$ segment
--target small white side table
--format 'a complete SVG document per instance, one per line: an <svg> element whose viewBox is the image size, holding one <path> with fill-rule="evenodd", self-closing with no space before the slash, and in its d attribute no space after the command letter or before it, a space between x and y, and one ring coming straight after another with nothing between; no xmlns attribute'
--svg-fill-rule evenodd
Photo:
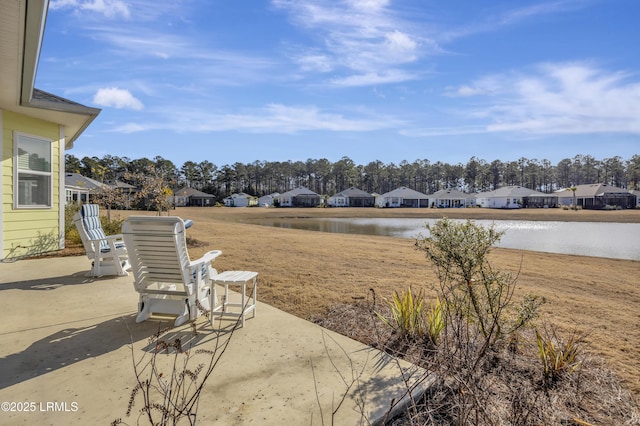
<svg viewBox="0 0 640 426"><path fill-rule="evenodd" d="M241 318L241 327L244 327L246 314L250 312L254 312L252 318L256 316L257 284L257 279L258 273L249 271L226 271L212 277L213 283L213 289L210 293L211 321L212 326L215 316L228 316ZM230 302L229 285L241 286L240 302ZM224 298L220 304L218 302L216 285L224 286ZM251 297L247 297L246 292L247 283L252 283L253 287ZM229 307L240 308L240 311L230 311ZM252 303L249 302L251 298Z"/></svg>

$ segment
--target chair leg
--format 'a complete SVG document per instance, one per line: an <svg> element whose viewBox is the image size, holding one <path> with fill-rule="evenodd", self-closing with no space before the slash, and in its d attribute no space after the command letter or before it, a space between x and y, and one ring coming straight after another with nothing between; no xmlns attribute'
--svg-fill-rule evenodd
<svg viewBox="0 0 640 426"><path fill-rule="evenodd" d="M184 309L183 313L178 316L174 322L174 326L177 327L181 325L190 320L194 320L197 315L197 308L190 303L189 299L184 299Z"/></svg>
<svg viewBox="0 0 640 426"><path fill-rule="evenodd" d="M136 323L139 323L145 321L151 316L150 303L145 303L142 299L139 303L139 312L137 316L136 317Z"/></svg>
<svg viewBox="0 0 640 426"><path fill-rule="evenodd" d="M125 268L128 263L129 262L125 259L121 259L119 256L115 256L114 259L114 263L116 266L116 272L118 276L128 276L128 272L126 272Z"/></svg>
<svg viewBox="0 0 640 426"><path fill-rule="evenodd" d="M99 258L94 258L91 265L91 269L87 276L94 277L100 277L101 275L100 260Z"/></svg>

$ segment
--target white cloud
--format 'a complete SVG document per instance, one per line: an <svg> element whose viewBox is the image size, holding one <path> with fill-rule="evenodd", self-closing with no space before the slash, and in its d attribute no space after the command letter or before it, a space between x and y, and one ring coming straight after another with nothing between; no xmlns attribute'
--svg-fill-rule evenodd
<svg viewBox="0 0 640 426"><path fill-rule="evenodd" d="M125 133L153 130L168 130L178 132L206 132L233 131L255 133L291 134L306 131L362 132L390 128L406 124L392 117L359 112L356 117L348 117L343 113L323 111L314 106L289 106L281 104L270 104L258 109L239 113L216 114L204 111L200 109L188 110L184 109L167 111L158 115L164 116L167 120L144 123L128 123L113 130Z"/></svg>
<svg viewBox="0 0 640 426"><path fill-rule="evenodd" d="M443 127L423 128L403 129L399 131L399 134L409 137L425 137L448 136L453 136L488 133L486 126L457 126L455 127Z"/></svg>
<svg viewBox="0 0 640 426"><path fill-rule="evenodd" d="M113 87L111 88L102 88L97 91L93 99L93 102L98 105L108 107L113 107L119 109L127 108L126 109L142 110L144 106L142 102L133 96L128 90Z"/></svg>
<svg viewBox="0 0 640 426"><path fill-rule="evenodd" d="M330 81L332 85L342 87L354 87L375 85L393 83L398 83L419 78L418 76L413 74L408 73L401 70L389 70L378 73L373 73L375 72L360 74L356 74L345 77L333 79Z"/></svg>
<svg viewBox="0 0 640 426"><path fill-rule="evenodd" d="M540 16L550 15L562 13L568 13L585 7L589 2L589 0L553 0L535 4L530 6L517 7L498 14L482 14L482 19L465 25L455 29L446 29L438 34L438 39L444 41L448 41L481 33L493 32L501 29L505 27L516 25L525 20L531 21Z"/></svg>
<svg viewBox="0 0 640 426"><path fill-rule="evenodd" d="M488 131L520 131L541 134L557 133L561 134L572 133L577 134L611 132L640 134L640 81L630 81L630 76L623 72L603 70L585 64L565 63L563 64L546 64L540 67L537 73L532 75L515 75L505 82L501 103L491 106L490 115L494 122L488 127Z"/></svg>
<svg viewBox="0 0 640 426"><path fill-rule="evenodd" d="M447 88L445 96L473 96L474 104L472 108L456 111L460 115L479 124L447 128L407 129L401 133L407 136L459 135L473 133L507 132L522 135L602 134L617 133L640 135L640 81L636 74L601 69L585 63L551 63L538 66L532 72L503 74L498 76L489 76L472 83L455 88Z"/></svg>
<svg viewBox="0 0 640 426"><path fill-rule="evenodd" d="M492 95L500 92L502 85L502 76L487 76L472 83L463 85L458 87L446 87L444 92L445 96L454 97L465 97L483 95Z"/></svg>
<svg viewBox="0 0 640 426"><path fill-rule="evenodd" d="M348 4L350 4L353 8L362 10L371 11L377 11L385 8L389 4L389 0L348 0Z"/></svg>
<svg viewBox="0 0 640 426"><path fill-rule="evenodd" d="M311 54L302 55L296 59L302 71L329 72L333 70L333 64L331 58L326 55L322 54L315 54L311 53Z"/></svg>
<svg viewBox="0 0 640 426"><path fill-rule="evenodd" d="M103 15L109 18L114 18L119 16L125 18L129 18L131 14L127 3L121 0L52 0L49 5L50 9L54 10L71 8L77 12L84 11L95 12Z"/></svg>
<svg viewBox="0 0 640 426"><path fill-rule="evenodd" d="M353 79L364 85L368 79L362 76L387 75L395 75L391 79L371 78L372 84L410 80L416 78L413 71L405 69L401 72L396 71L398 67L414 63L422 56L439 50L434 41L426 39L415 32L412 24L397 17L395 11L390 9L388 0L344 0L339 2L334 0L315 1L303 0L272 0L275 6L288 12L295 24L304 29L309 30L309 34L317 40L313 56L309 57L308 53L309 47L300 48L304 52L296 55L302 71L341 72L345 74L353 73ZM322 58L322 67L314 69L310 65L309 59ZM346 78L336 78L328 80L342 85L350 79ZM404 80L397 80L401 75Z"/></svg>

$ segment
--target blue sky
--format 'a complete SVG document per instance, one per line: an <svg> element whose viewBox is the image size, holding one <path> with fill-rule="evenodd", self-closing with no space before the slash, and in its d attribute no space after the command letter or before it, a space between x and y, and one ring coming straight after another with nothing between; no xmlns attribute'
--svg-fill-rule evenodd
<svg viewBox="0 0 640 426"><path fill-rule="evenodd" d="M464 164L473 156L487 160L547 159L554 163L580 153L602 159L619 155L626 159L640 152L640 8L638 0L476 1L386 0L51 0L36 84L39 88L103 110L69 152L77 157L114 155L133 159L160 155L180 167L184 162L208 160L219 166L241 162L352 158L358 165L377 160L387 163L423 159Z"/></svg>

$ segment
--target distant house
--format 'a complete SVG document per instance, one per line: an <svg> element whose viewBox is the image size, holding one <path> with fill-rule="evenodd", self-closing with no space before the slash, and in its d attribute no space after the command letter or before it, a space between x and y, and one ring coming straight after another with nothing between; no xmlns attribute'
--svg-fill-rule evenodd
<svg viewBox="0 0 640 426"><path fill-rule="evenodd" d="M629 191L632 196L635 197L635 201L634 208L640 208L640 191L636 190L631 190Z"/></svg>
<svg viewBox="0 0 640 426"><path fill-rule="evenodd" d="M412 208L428 207L429 198L427 195L409 188L401 187L376 197L376 206L381 207L389 207L393 208L398 207L414 207Z"/></svg>
<svg viewBox="0 0 640 426"><path fill-rule="evenodd" d="M92 194L108 186L105 184L77 173L66 173L64 182L66 197L66 204L74 203L78 203L80 204L90 202Z"/></svg>
<svg viewBox="0 0 640 426"><path fill-rule="evenodd" d="M258 199L258 206L263 207L270 207L274 205L275 201L280 195L280 194L276 192L271 194L263 196L259 198Z"/></svg>
<svg viewBox="0 0 640 426"><path fill-rule="evenodd" d="M132 202L134 202L135 198L140 191L140 188L134 186L127 183L116 180L116 182L112 186L122 193L127 195L127 199L126 203L125 208L130 209Z"/></svg>
<svg viewBox="0 0 640 426"><path fill-rule="evenodd" d="M476 201L476 205L487 208L496 208L513 209L529 207L555 207L557 203L557 198L555 194L547 194L520 186L507 186L492 191L479 193L475 195Z"/></svg>
<svg viewBox="0 0 640 426"><path fill-rule="evenodd" d="M0 210L0 259L16 258L64 248L66 190L65 186L65 150L70 149L87 128L100 113L99 109L89 107L35 88L36 75L44 34L49 2L45 0L14 0L0 2L0 154L0 188L2 203Z"/></svg>
<svg viewBox="0 0 640 426"><path fill-rule="evenodd" d="M328 205L334 207L373 207L375 204L375 196L357 188L352 187L340 192L329 198Z"/></svg>
<svg viewBox="0 0 640 426"><path fill-rule="evenodd" d="M131 203L134 199L136 193L140 191L138 187L119 181L114 184L109 184L100 182L77 173L65 173L65 182L66 204L74 203L83 204L81 203L93 202L93 195L102 190L113 189L128 195L125 208L130 208Z"/></svg>
<svg viewBox="0 0 640 426"><path fill-rule="evenodd" d="M604 184L586 184L586 185L576 185L575 197L576 205L584 209L603 209L607 207L634 208L637 206L637 198L633 193L628 190L617 187ZM570 188L566 188L556 193L560 204L568 206L573 204L574 198L574 193Z"/></svg>
<svg viewBox="0 0 640 426"><path fill-rule="evenodd" d="M460 191L456 189L444 189L429 195L429 202L431 207L446 208L453 208L473 206L475 205L475 198L474 196Z"/></svg>
<svg viewBox="0 0 640 426"><path fill-rule="evenodd" d="M239 193L233 194L230 196L223 199L225 206L230 207L241 207L258 206L258 198L245 193Z"/></svg>
<svg viewBox="0 0 640 426"><path fill-rule="evenodd" d="M281 207L316 207L322 205L322 197L318 194L304 187L300 187L281 194L278 198L280 208Z"/></svg>
<svg viewBox="0 0 640 426"><path fill-rule="evenodd" d="M175 207L194 206L205 207L214 205L215 200L215 196L189 187L184 187L173 192L173 194L169 197L171 202Z"/></svg>

